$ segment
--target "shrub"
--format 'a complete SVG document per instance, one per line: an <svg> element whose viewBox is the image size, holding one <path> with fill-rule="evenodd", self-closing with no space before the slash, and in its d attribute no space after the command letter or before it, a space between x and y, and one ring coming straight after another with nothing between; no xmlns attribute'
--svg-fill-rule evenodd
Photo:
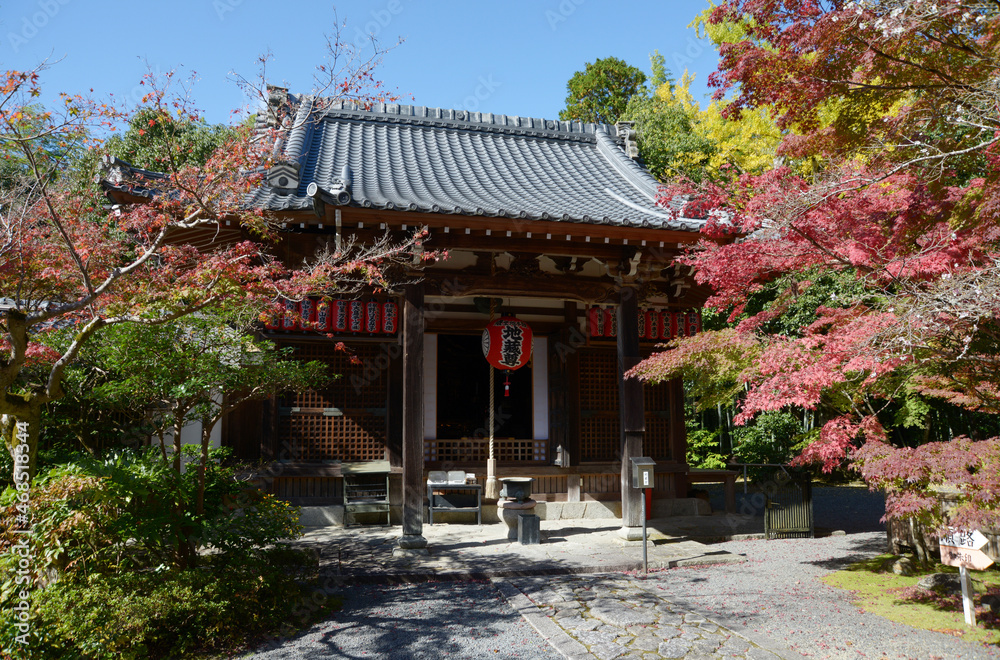
<svg viewBox="0 0 1000 660"><path fill-rule="evenodd" d="M720 452L719 431L710 431L706 429L693 429L689 428L687 434L688 445L687 452L687 462L692 467L706 469L725 469L727 465L726 456Z"/></svg>
<svg viewBox="0 0 1000 660"><path fill-rule="evenodd" d="M52 570L62 573L114 572L170 566L185 568L196 563L198 548L212 547L233 556L300 535L296 509L235 479L235 469L222 466L218 460L211 461L206 472L205 509L201 515L195 511L198 475L192 468L179 475L155 452L117 454L102 462L88 459L55 468L34 480L31 491L32 526L29 538L37 558L39 574ZM8 489L0 499L0 552L8 549L16 537L11 528L16 522L15 491Z"/></svg>
<svg viewBox="0 0 1000 660"><path fill-rule="evenodd" d="M16 490L8 488L0 499L0 642L8 657L19 657L13 606L21 601L21 591L28 588L32 623L31 658L126 658L185 657L195 650L232 649L261 634L272 633L297 620L295 615L305 601L299 580L313 577L300 552L283 547L264 549L278 541L300 535L296 509L235 479L235 470L214 460L208 465L203 513L195 507L199 475L194 468L179 474L159 454L146 452L117 454L104 461L86 458L50 470L32 481L30 492L30 532L21 534ZM25 572L18 573L20 555L13 550L23 541L31 558Z"/></svg>
<svg viewBox="0 0 1000 660"><path fill-rule="evenodd" d="M774 464L785 464L795 455L798 441L802 433L801 423L793 414L781 411L771 411L760 414L748 425L735 428L733 432L734 438L734 452L742 463Z"/></svg>
<svg viewBox="0 0 1000 660"><path fill-rule="evenodd" d="M281 548L244 556L242 562L210 561L197 569L131 572L119 574L93 574L60 581L32 594L34 635L29 644L32 658L131 659L188 657L196 653L213 652L243 648L258 637L290 625L305 624L306 618L292 615L308 591L295 580L306 565L315 568L315 561L307 553ZM11 620L0 620L0 639L6 648L12 648Z"/></svg>

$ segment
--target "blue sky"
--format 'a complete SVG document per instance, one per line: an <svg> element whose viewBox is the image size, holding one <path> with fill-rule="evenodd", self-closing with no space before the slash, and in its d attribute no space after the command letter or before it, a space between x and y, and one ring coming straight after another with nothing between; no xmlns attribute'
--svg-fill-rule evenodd
<svg viewBox="0 0 1000 660"><path fill-rule="evenodd" d="M336 3L337 16L347 25L343 37L362 43L371 32L386 46L403 37L404 42L387 54L377 76L411 103L553 119L565 105L566 81L587 62L613 55L649 73L649 54L658 49L676 78L686 68L697 75L692 90L698 100L710 93L705 82L718 63L715 50L686 25L708 5L707 0L620 1L578 0L509 0L497 3L412 0L358 0ZM176 0L172 2L113 2L109 0L23 0L0 3L0 62L4 69L29 69L47 58L55 64L43 76L43 101L51 101L60 90L78 94L93 88L95 96L140 97L138 83L145 70L198 72L192 96L209 121L226 121L230 112L247 102L239 88L227 80L232 70L252 79L257 73L256 58L269 50L268 82L286 85L294 92L310 92L315 64L321 63L325 52L324 34L332 33L334 4L316 1L265 2L261 0Z"/></svg>

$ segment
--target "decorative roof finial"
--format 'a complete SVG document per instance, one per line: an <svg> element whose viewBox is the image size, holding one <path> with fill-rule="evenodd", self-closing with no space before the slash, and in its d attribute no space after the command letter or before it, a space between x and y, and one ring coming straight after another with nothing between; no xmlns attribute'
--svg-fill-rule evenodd
<svg viewBox="0 0 1000 660"><path fill-rule="evenodd" d="M637 133L634 127L634 122L628 121L620 121L615 124L617 141L628 157L635 160L639 158L639 150L637 140Z"/></svg>

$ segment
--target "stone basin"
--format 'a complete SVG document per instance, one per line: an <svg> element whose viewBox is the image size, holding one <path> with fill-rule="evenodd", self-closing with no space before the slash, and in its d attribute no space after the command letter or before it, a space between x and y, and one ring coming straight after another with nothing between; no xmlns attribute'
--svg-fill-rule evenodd
<svg viewBox="0 0 1000 660"><path fill-rule="evenodd" d="M532 483L534 479L530 477L510 477L498 479L502 484L500 493L500 497L516 501L522 502L530 499Z"/></svg>

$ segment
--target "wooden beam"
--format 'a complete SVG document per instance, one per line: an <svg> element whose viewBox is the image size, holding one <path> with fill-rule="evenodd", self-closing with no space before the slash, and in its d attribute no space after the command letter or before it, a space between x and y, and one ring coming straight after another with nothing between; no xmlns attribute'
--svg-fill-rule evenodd
<svg viewBox="0 0 1000 660"><path fill-rule="evenodd" d="M422 534L424 488L423 477L423 432L424 420L423 357L424 335L424 291L421 284L408 284L404 290L403 329L403 426L402 432L403 492L402 535L398 542L402 550L419 550L425 548L427 543Z"/></svg>
<svg viewBox="0 0 1000 660"><path fill-rule="evenodd" d="M610 260L620 258L623 246L621 242L606 244L589 243L583 240L565 241L565 232L558 235L553 234L552 240L546 240L544 234L538 235L533 234L534 238L512 236L506 239L503 235L487 236L483 234L445 234L431 229L431 235L427 242L427 247L434 250L453 249L476 250L490 250L496 252L510 252L533 253L562 256L595 257L602 260ZM671 251L664 250L662 254L678 255L681 251L675 248Z"/></svg>
<svg viewBox="0 0 1000 660"><path fill-rule="evenodd" d="M425 332L444 334L481 334L489 321L488 316L484 319L463 319L441 318L428 318L425 328ZM531 320L530 325L535 336L547 336L558 330L563 325L559 322L547 321L537 321Z"/></svg>
<svg viewBox="0 0 1000 660"><path fill-rule="evenodd" d="M547 220L539 220L401 211L393 211L347 207L339 207L342 211L342 221L346 227L362 222L365 227L381 224L395 228L405 225L409 227L450 228L451 233L464 233L464 229L484 231L488 229L493 233L510 231L514 235L531 233L534 238L550 233L554 239L565 241L566 234L579 238L579 242L584 243L586 235L592 237L591 242L602 241L606 237L617 242L627 238L630 243L639 243L643 240L656 245L662 242L668 247L680 243L696 243L702 236L701 232L628 226L617 224L603 224ZM312 210L285 213L283 219L290 223L316 224L320 221Z"/></svg>
<svg viewBox="0 0 1000 660"><path fill-rule="evenodd" d="M586 280L571 276L521 275L503 272L494 275L478 274L470 275L462 272L426 271L422 274L428 295L459 296L491 296L504 297L517 296L544 297L578 301L586 303L603 303L613 298L617 287L609 280L603 282Z"/></svg>
<svg viewBox="0 0 1000 660"><path fill-rule="evenodd" d="M632 467L630 459L641 456L645 429L644 398L642 384L637 378L625 378L624 374L640 361L638 326L638 297L634 288L622 287L620 294L620 300L617 310L618 331L617 342L621 431L621 487L623 535L631 541L634 533L629 531L642 526L641 498L645 495L640 489L632 488L631 480Z"/></svg>

